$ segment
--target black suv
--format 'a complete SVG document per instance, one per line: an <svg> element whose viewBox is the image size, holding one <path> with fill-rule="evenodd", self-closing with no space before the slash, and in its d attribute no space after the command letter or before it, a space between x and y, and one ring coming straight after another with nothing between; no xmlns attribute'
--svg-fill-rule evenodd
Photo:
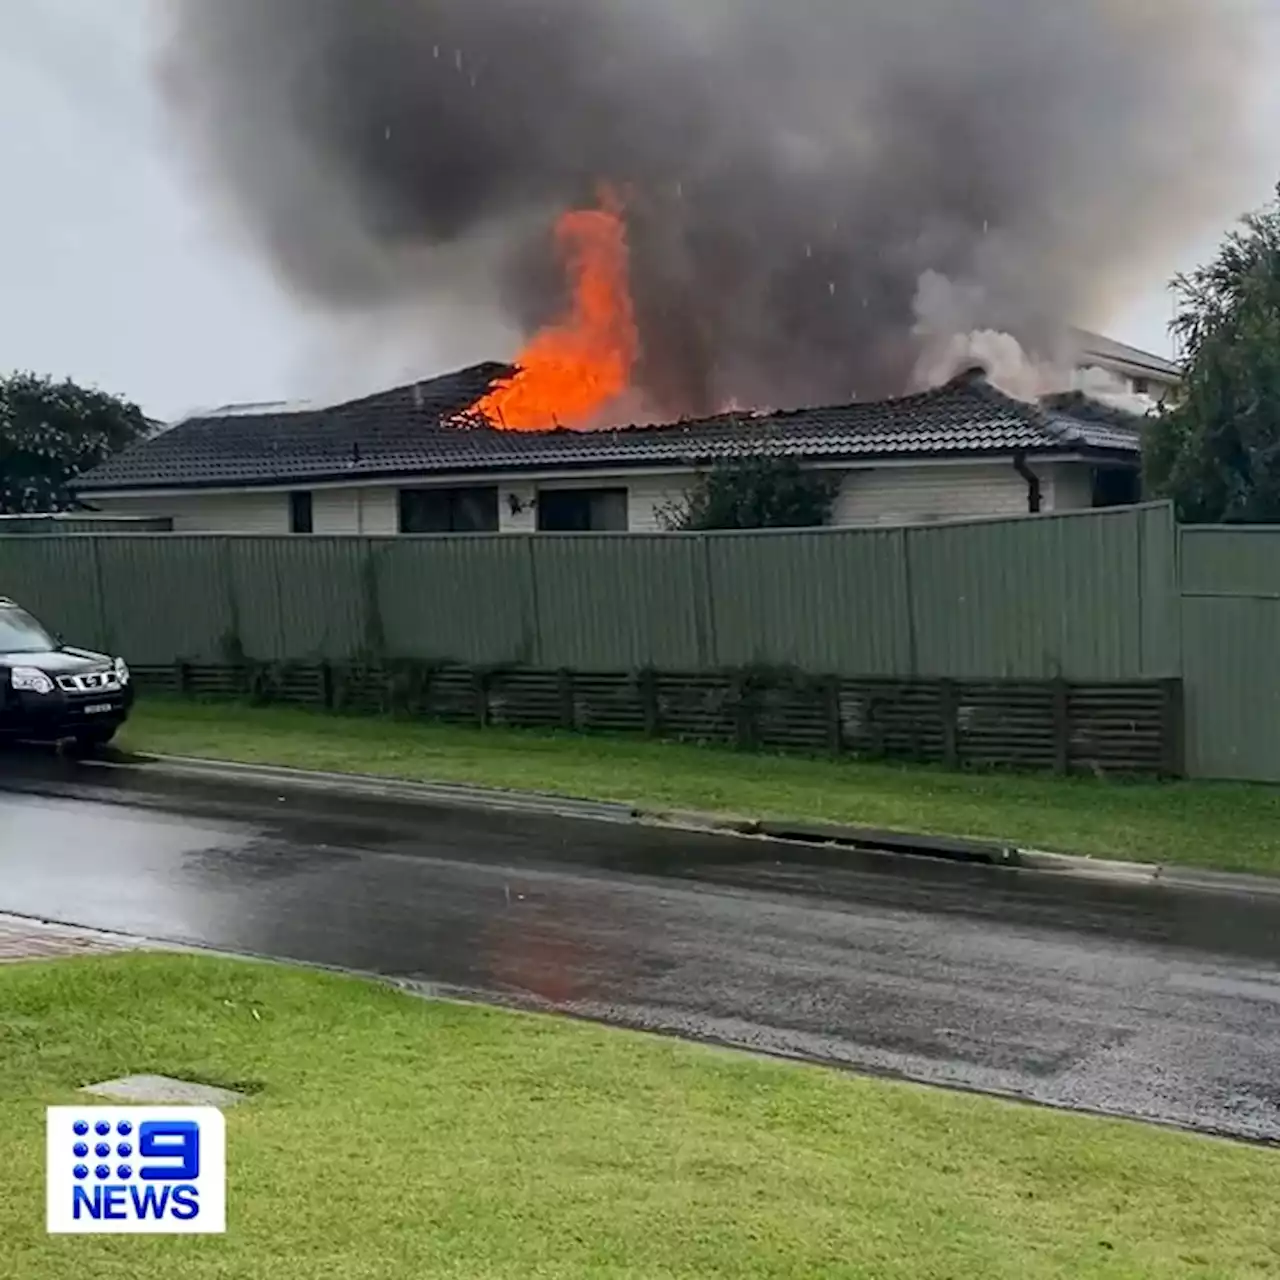
<svg viewBox="0 0 1280 1280"><path fill-rule="evenodd" d="M124 722L134 699L128 667L122 659L64 646L30 615L11 600L0 597L0 737L40 741L73 740L85 750L105 746Z"/></svg>

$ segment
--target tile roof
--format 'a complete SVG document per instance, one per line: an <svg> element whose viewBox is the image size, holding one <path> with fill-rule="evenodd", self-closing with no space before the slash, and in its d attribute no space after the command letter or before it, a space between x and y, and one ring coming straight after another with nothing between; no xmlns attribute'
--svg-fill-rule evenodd
<svg viewBox="0 0 1280 1280"><path fill-rule="evenodd" d="M936 390L896 400L784 411L765 415L731 414L674 424L584 432L561 430L534 433L501 431L462 416L510 367L487 363L443 377L327 408L223 413L192 418L106 462L77 481L80 493L143 489L227 487L522 470L702 465L762 453L831 462L913 457L1078 453L1136 456L1140 449L1138 428L1016 401L998 392L977 369Z"/></svg>

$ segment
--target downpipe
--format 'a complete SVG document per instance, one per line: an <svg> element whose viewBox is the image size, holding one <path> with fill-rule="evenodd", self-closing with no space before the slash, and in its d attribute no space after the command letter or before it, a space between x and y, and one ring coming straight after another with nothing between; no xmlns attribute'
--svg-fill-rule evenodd
<svg viewBox="0 0 1280 1280"><path fill-rule="evenodd" d="M1013 463L1015 471L1022 477L1027 484L1027 494L1028 510L1030 514L1038 514L1042 512L1043 501L1041 480L1029 466L1026 451L1019 451L1015 453Z"/></svg>

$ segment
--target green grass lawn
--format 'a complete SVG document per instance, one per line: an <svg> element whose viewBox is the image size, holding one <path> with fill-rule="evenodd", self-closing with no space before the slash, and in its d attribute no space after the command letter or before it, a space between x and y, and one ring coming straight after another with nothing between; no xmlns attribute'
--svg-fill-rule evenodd
<svg viewBox="0 0 1280 1280"><path fill-rule="evenodd" d="M1223 1142L826 1072L565 1021L425 1001L356 980L207 957L131 955L0 968L0 1275L18 1280L355 1280L433 1277L875 1277L1034 1280L1043 1277L1263 1277L1280 1273L1275 1207L1280 1195L1280 1155ZM252 1100L228 1112L228 1234L204 1239L46 1237L43 1222L44 1105L74 1103L79 1084L132 1072L154 1072L254 1088Z"/></svg>
<svg viewBox="0 0 1280 1280"><path fill-rule="evenodd" d="M1000 839L1027 846L1095 856L1280 874L1280 788L1204 783L1161 784L987 774L950 774L941 770L757 755L639 740L469 729L380 719L330 716L304 711L154 700L142 703L121 738L121 746L140 751L484 785L749 816L822 819L905 831Z"/></svg>

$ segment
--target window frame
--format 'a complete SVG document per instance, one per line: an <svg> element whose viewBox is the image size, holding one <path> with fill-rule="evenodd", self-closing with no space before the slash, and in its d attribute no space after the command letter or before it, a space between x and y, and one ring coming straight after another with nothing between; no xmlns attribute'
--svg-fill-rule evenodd
<svg viewBox="0 0 1280 1280"><path fill-rule="evenodd" d="M584 532L629 532L630 522L630 487L625 485L566 487L550 487L539 490L537 501L537 532L567 533ZM553 528L545 522L549 499L558 502L576 499L585 504L587 522L585 527L558 522ZM620 499L623 522L621 528L598 527L594 522L596 511L594 504L601 499Z"/></svg>
<svg viewBox="0 0 1280 1280"><path fill-rule="evenodd" d="M499 490L497 485L467 485L463 486L432 486L402 487L397 492L397 529L401 536L416 536L449 534L478 535L500 532ZM436 512L437 519L415 520L411 509L416 502L423 504L418 513L427 508L431 499L438 501L443 509ZM472 513L478 510L483 512L483 527L474 527L476 522L462 518L468 502L475 504L471 508ZM434 527L413 528L417 524L427 524Z"/></svg>

